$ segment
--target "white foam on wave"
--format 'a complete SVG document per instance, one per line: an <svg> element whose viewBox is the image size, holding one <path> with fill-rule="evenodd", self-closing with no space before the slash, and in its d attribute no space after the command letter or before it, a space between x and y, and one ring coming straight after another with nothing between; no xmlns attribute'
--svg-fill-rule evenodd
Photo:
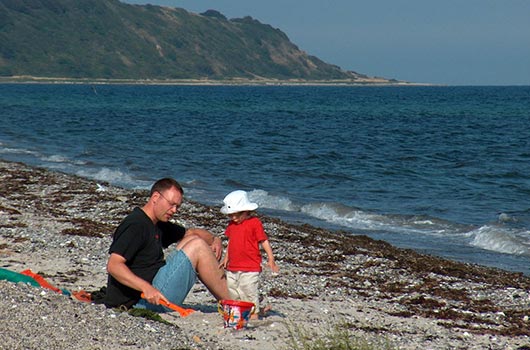
<svg viewBox="0 0 530 350"><path fill-rule="evenodd" d="M100 169L94 170L84 169L80 170L76 173L78 176L85 177L93 179L100 181L107 182L115 184L121 184L130 185L137 184L137 181L134 181L131 176L119 170L111 169L105 167Z"/></svg>
<svg viewBox="0 0 530 350"><path fill-rule="evenodd" d="M388 218L383 215L369 213L343 205L336 203L311 203L303 205L298 205L294 203L287 197L271 195L266 191L260 190L249 191L249 198L257 203L262 207L278 210L297 212L333 224L353 229L372 230L383 230L396 229Z"/></svg>
<svg viewBox="0 0 530 350"><path fill-rule="evenodd" d="M17 148L4 147L0 148L0 153L5 154L15 154L32 155L37 157L39 154L38 152L27 150L28 149L18 148Z"/></svg>
<svg viewBox="0 0 530 350"><path fill-rule="evenodd" d="M412 233L417 234L439 236L443 236L450 234L455 237L462 234L463 230L459 225L454 224L441 220L432 218L400 215L392 215L373 213L336 203L310 203L302 206L300 211L306 215L311 216L330 223L356 230L394 232L392 233L408 234Z"/></svg>
<svg viewBox="0 0 530 350"><path fill-rule="evenodd" d="M56 163L65 163L69 162L69 158L66 157L61 155L53 155L49 156L42 157L40 158L44 161Z"/></svg>
<svg viewBox="0 0 530 350"><path fill-rule="evenodd" d="M82 166L86 164L86 162L71 159L66 156L58 154L50 155L44 155L39 152L30 150L23 148L0 148L0 154L13 155L18 155L34 157L37 161L37 165L41 166L45 166L54 169L63 170L71 165L78 166Z"/></svg>
<svg viewBox="0 0 530 350"><path fill-rule="evenodd" d="M460 234L462 230L446 222L439 222L430 218L420 218L395 215L396 216L372 213L337 203L326 202L312 203L301 205L294 203L289 197L273 195L264 190L256 189L248 192L250 200L256 202L260 207L277 210L302 213L307 216L333 224L355 230L377 231L381 231L401 233L415 233L437 235L443 235L449 232L456 234Z"/></svg>
<svg viewBox="0 0 530 350"><path fill-rule="evenodd" d="M289 198L281 196L271 195L266 191L258 189L248 192L249 200L257 203L261 207L278 210L289 211L298 211L299 209Z"/></svg>
<svg viewBox="0 0 530 350"><path fill-rule="evenodd" d="M335 203L312 203L301 206L301 212L307 215L335 224L355 229L374 230L389 229L389 224L384 216L376 214L372 214Z"/></svg>
<svg viewBox="0 0 530 350"><path fill-rule="evenodd" d="M488 250L507 254L522 255L530 256L530 231L523 231L491 225L485 225L471 232L472 240L470 243L473 246Z"/></svg>
<svg viewBox="0 0 530 350"><path fill-rule="evenodd" d="M73 164L77 166L81 166L86 165L86 161L77 160L73 160L67 156L61 155L55 154L57 155L45 156L40 157L41 160L46 162L55 163L64 163Z"/></svg>
<svg viewBox="0 0 530 350"><path fill-rule="evenodd" d="M507 215L501 216L500 225L488 225L477 228L470 225L458 224L427 216L416 216L381 214L369 212L337 203L327 202L319 202L300 205L295 203L287 196L272 195L263 190L256 189L249 192L249 199L257 203L262 208L293 212L298 212L310 217L353 230L405 234L418 234L424 236L445 237L458 240L464 245L468 244L477 248L508 254L530 256L530 232L507 228L501 225L507 220Z"/></svg>

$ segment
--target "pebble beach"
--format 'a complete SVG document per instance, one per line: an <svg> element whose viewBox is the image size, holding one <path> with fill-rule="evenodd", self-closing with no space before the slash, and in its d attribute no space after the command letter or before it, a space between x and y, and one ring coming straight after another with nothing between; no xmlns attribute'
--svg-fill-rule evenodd
<svg viewBox="0 0 530 350"><path fill-rule="evenodd" d="M530 349L530 278L522 274L447 260L394 247L388 243L363 236L330 231L306 225L294 225L269 217L261 216L281 271L277 276L264 269L261 288L263 303L272 305L271 312L240 330L225 328L216 301L199 282L190 293L184 306L196 311L184 318L173 312L161 315L165 322L154 321L95 304L80 301L70 296L30 285L0 280L0 349L302 349L305 341L323 339L338 327L351 337L378 349ZM105 286L107 253L115 227L136 206L141 206L147 198L146 191L119 188L75 176L0 160L0 268L18 272L29 269L39 274L56 287L70 291L95 291ZM174 219L188 227L203 227L222 238L227 219L215 208L186 200Z"/></svg>

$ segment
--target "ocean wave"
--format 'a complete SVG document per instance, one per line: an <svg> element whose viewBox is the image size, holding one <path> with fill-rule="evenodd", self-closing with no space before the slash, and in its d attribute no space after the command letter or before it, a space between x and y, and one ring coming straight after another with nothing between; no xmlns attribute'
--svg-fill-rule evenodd
<svg viewBox="0 0 530 350"><path fill-rule="evenodd" d="M491 251L508 254L530 256L530 231L524 230L518 230L495 225L485 225L471 232L472 240L470 243L472 246Z"/></svg>
<svg viewBox="0 0 530 350"><path fill-rule="evenodd" d="M340 204L336 203L309 203L301 207L301 212L307 215L335 224L355 229L370 230L385 230L389 228L389 223L383 215L373 214L369 213Z"/></svg>
<svg viewBox="0 0 530 350"><path fill-rule="evenodd" d="M45 162L56 163L63 163L72 164L77 166L81 166L86 165L86 161L77 160L73 160L70 158L66 156L62 155L52 155L50 156L44 156L40 157L41 160Z"/></svg>
<svg viewBox="0 0 530 350"><path fill-rule="evenodd" d="M266 191L257 189L249 192L249 198L261 207L280 211L297 212L309 217L316 219L341 227L352 230L365 231L380 231L407 234L405 233L425 234L441 236L450 234L454 237L460 235L464 237L471 228L467 225L458 224L432 217L426 216L380 214L348 206L340 203L326 202L317 202L302 204L295 203L288 197L277 195L271 195Z"/></svg>
<svg viewBox="0 0 530 350"><path fill-rule="evenodd" d="M128 187L133 187L144 188L139 184L138 180L134 179L128 174L120 170L103 167L99 169L84 169L78 170L76 174L79 176L101 181Z"/></svg>
<svg viewBox="0 0 530 350"><path fill-rule="evenodd" d="M261 207L277 210L290 211L299 211L299 207L292 202L289 198L283 196L271 195L266 191L257 189L248 192L249 200L257 203Z"/></svg>
<svg viewBox="0 0 530 350"><path fill-rule="evenodd" d="M426 216L372 213L362 209L350 207L339 203L319 202L297 205L286 197L268 194L265 190L255 190L249 193L250 198L264 208L293 212L298 212L302 214L351 231L365 234L378 233L409 235L417 235L425 237L431 236L441 240L450 239L455 245L459 241L462 247L469 246L498 253L522 256L530 256L530 231L523 228L516 228L512 225L516 219L505 213L500 214L497 223L485 225L479 227L471 225L455 223L437 218Z"/></svg>
<svg viewBox="0 0 530 350"><path fill-rule="evenodd" d="M37 152L22 148L16 148L6 147L5 145L0 143L0 146L2 146L2 148L0 148L0 154L4 154L8 155L11 154L18 155L16 154L23 155L28 155L37 156L40 154Z"/></svg>
<svg viewBox="0 0 530 350"><path fill-rule="evenodd" d="M40 158L44 161L56 163L65 163L69 162L69 159L67 157L60 155L53 155L49 156L42 157Z"/></svg>

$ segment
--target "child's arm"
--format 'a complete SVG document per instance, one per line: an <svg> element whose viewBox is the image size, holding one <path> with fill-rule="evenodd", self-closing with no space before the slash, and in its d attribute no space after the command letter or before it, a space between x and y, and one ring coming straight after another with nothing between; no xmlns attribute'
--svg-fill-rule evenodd
<svg viewBox="0 0 530 350"><path fill-rule="evenodd" d="M267 265L271 268L272 272L276 273L279 272L279 267L275 262L275 260L273 255L272 248L268 240L265 240L261 242L261 244L267 255L268 259Z"/></svg>

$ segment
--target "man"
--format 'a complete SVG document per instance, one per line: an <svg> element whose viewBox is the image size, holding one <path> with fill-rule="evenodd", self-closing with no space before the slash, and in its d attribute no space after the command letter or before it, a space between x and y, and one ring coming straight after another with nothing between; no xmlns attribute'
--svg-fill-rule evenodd
<svg viewBox="0 0 530 350"><path fill-rule="evenodd" d="M110 256L107 263L108 280L105 301L106 307L144 307L156 311L165 311L160 305L160 300L181 304L193 286L198 276L214 297L220 300L229 298L224 271L220 269L218 261L222 254L222 246L220 238L213 235L205 230L196 228L186 229L169 221L179 208L183 199L183 190L178 182L170 178L166 178L156 181L151 190L148 202L141 208L137 207L122 222L116 230L109 250ZM177 243L175 251L171 252L165 261L163 249L173 243ZM139 298L143 292L145 300Z"/></svg>

